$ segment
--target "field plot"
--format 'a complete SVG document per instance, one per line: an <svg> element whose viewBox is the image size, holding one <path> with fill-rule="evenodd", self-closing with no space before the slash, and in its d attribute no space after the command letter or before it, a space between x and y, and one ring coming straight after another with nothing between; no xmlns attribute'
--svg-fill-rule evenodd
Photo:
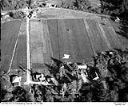
<svg viewBox="0 0 128 106"><path fill-rule="evenodd" d="M94 47L94 51L99 52L106 50L108 50L109 47L108 47L106 42L103 38L103 34L97 25L96 21L94 20L86 19L88 20L86 20L89 27L89 31L90 30L92 35L90 37L89 35L91 42L92 40L92 46Z"/></svg>
<svg viewBox="0 0 128 106"><path fill-rule="evenodd" d="M1 26L1 59L2 61L1 66L1 70L6 71L8 70L9 66L12 56L13 51L16 41L16 40L18 36L19 31L21 23L21 21L17 21L19 20L15 21L11 21L6 23L3 23Z"/></svg>
<svg viewBox="0 0 128 106"><path fill-rule="evenodd" d="M50 63L51 59L50 59L52 56L51 52L52 54L52 52L50 48L50 44L48 32L47 25L45 20L41 20L43 21L30 21L30 50L31 60L31 64L34 69L38 68L42 68L44 67L44 63L48 63L46 64Z"/></svg>
<svg viewBox="0 0 128 106"><path fill-rule="evenodd" d="M116 33L113 32L112 27L107 27L104 25L102 25L103 29L105 32L105 34L107 38L110 43L112 48L121 48L121 42L120 42L118 37Z"/></svg>
<svg viewBox="0 0 128 106"><path fill-rule="evenodd" d="M59 45L60 47L59 42L58 28L58 23L57 19L53 19L55 20L48 20L47 23L48 26L50 39L53 53L53 57L59 59L60 57Z"/></svg>
<svg viewBox="0 0 128 106"><path fill-rule="evenodd" d="M11 69L18 69L19 64L20 65L24 67L28 67L26 66L27 62L27 57L26 48L27 50L26 41L26 22L24 21L22 21L20 29L18 35L19 33L18 37L19 35L18 40L18 42L16 48L15 53L12 64Z"/></svg>
<svg viewBox="0 0 128 106"><path fill-rule="evenodd" d="M84 59L86 62L90 61L91 57L94 55L92 50L90 46L90 42L88 36L88 34L85 28L83 19L64 19L62 20L58 20L58 32L60 39L60 59L62 58L64 54L70 54L71 56L71 60L69 61L78 62L82 62Z"/></svg>

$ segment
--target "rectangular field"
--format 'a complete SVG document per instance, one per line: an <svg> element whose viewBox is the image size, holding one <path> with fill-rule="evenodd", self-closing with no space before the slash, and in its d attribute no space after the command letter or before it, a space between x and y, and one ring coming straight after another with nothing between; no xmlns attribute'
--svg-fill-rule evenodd
<svg viewBox="0 0 128 106"><path fill-rule="evenodd" d="M118 37L116 33L114 31L113 33L112 27L107 27L104 25L102 25L103 28L105 32L106 37L107 37L109 42L110 42L112 48L121 48L121 42L120 42Z"/></svg>
<svg viewBox="0 0 128 106"><path fill-rule="evenodd" d="M18 36L19 31L20 29L21 21L17 20L16 21L12 21L5 23L4 22L1 26L1 59L2 63L1 64L1 69L2 71L6 71L8 70L12 55L13 51L16 41L16 40Z"/></svg>
<svg viewBox="0 0 128 106"><path fill-rule="evenodd" d="M51 59L50 59L52 56L52 51L50 47L50 43L51 43L49 39L48 31L47 26L47 22L44 20L40 21L30 21L30 50L31 60L31 64L34 70L35 69L40 68L44 68L44 63L48 63L47 64L51 62Z"/></svg>
<svg viewBox="0 0 128 106"><path fill-rule="evenodd" d="M24 20L21 24L20 29L18 35L19 33L18 37L19 35L18 40L18 41L14 56L12 64L11 69L18 69L19 64L20 65L26 68L27 66L27 54L26 50L27 52L26 39L26 23Z"/></svg>
<svg viewBox="0 0 128 106"><path fill-rule="evenodd" d="M92 40L92 44L94 48L94 51L99 52L106 50L108 50L108 47L106 42L104 38L103 39L103 34L100 29L95 20L88 19L86 20L89 27L89 29L92 35L90 37L89 35L91 42Z"/></svg>
<svg viewBox="0 0 128 106"><path fill-rule="evenodd" d="M69 61L76 62L81 62L86 61L86 62L90 61L91 57L94 55L93 52L92 48L91 47L90 42L87 31L86 31L83 19L66 19L62 20L58 20L58 34L60 39L59 40L60 50L59 48L60 54L60 61L64 55L64 54L68 54L72 56L70 57Z"/></svg>

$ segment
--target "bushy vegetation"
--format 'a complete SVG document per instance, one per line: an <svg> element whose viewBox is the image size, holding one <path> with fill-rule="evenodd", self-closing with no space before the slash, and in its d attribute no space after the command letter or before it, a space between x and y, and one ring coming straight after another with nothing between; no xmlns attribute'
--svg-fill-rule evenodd
<svg viewBox="0 0 128 106"><path fill-rule="evenodd" d="M73 9L78 10L87 11L90 7L90 2L87 0L60 0L62 1L60 7L69 9Z"/></svg>
<svg viewBox="0 0 128 106"><path fill-rule="evenodd" d="M72 63L68 64L59 60L53 58L51 59L55 62L54 63L50 65L46 64L50 73L49 77L50 76L54 77L58 82L60 84L56 85L46 85L48 86L33 84L35 85L30 85L29 91L22 87L16 87L10 92L6 89L2 87L2 94L1 101L11 101L19 102L17 101L23 102L27 101L42 102L51 102L56 101L60 102L64 101L73 102L87 102L91 101L95 102L104 101L117 101L124 102L128 101L128 53L128 49L124 50L116 49L115 50L107 51L99 53L97 53L97 56L93 57L93 61L89 63L87 63L88 68L86 70L88 74L88 78L89 82L87 83L83 82L81 78L81 72L77 67L78 64L83 64L81 63ZM98 73L99 79L95 80L93 80L94 75L94 71ZM62 71L62 66L64 66L64 68Z"/></svg>
<svg viewBox="0 0 128 106"><path fill-rule="evenodd" d="M126 0L115 0L117 1L113 0L99 0L101 1L101 5L102 13L114 16L119 16L123 18L124 18L128 17L128 1Z"/></svg>
<svg viewBox="0 0 128 106"><path fill-rule="evenodd" d="M20 11L15 11L17 12L10 12L8 13L11 18L18 19L22 19L26 16L24 12Z"/></svg>
<svg viewBox="0 0 128 106"><path fill-rule="evenodd" d="M4 10L14 10L26 7L28 4L27 5L27 0L1 0L0 3L1 9Z"/></svg>
<svg viewBox="0 0 128 106"><path fill-rule="evenodd" d="M86 11L90 11L90 12L95 10L93 9L92 11L90 3L88 0L60 0L55 2L58 2L56 3L57 7L61 7L64 8L77 10ZM26 6L31 7L32 9L33 5L33 0L18 0L20 1L16 0L10 0L12 1L6 0L1 0L0 5L1 5L1 9L4 10L14 10L18 9L23 8ZM44 1L48 1L46 0L41 0Z"/></svg>

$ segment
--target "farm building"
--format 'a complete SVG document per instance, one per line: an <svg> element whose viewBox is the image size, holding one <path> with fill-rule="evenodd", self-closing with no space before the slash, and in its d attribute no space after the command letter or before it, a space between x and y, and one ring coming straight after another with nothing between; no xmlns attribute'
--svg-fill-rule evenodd
<svg viewBox="0 0 128 106"><path fill-rule="evenodd" d="M5 22L1 24L1 69L4 71L8 71L10 67L11 70L20 68L17 66L21 65L27 68L27 43L29 43L30 62L31 67L35 70L40 70L45 67L45 64L50 64L52 60L51 61L51 57L61 60L63 60L62 59L65 53L66 54L70 55L68 61L77 62L90 62L92 58L90 57L95 56L97 52L105 51L114 48L124 48L128 47L128 39L126 39L119 35L117 35L109 20L108 16L103 16L95 14L78 11L65 9L59 8L61 9L55 8L43 8L40 13L37 13L37 18L32 19L29 19L28 28L29 26L29 42L27 40L27 23L26 19L22 20L16 19L11 21Z"/></svg>

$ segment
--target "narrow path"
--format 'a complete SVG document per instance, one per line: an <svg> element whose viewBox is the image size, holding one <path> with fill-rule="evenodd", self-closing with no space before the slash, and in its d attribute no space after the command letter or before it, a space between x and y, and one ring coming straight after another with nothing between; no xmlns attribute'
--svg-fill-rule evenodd
<svg viewBox="0 0 128 106"><path fill-rule="evenodd" d="M26 29L27 35L26 33L27 39L27 68L26 72L27 70L27 75L26 82L24 83L29 84L31 82L30 69L31 68L30 63L30 47L29 42L30 44L29 35L29 19L26 15L26 25L27 25ZM26 12L27 16L29 13L27 10Z"/></svg>

